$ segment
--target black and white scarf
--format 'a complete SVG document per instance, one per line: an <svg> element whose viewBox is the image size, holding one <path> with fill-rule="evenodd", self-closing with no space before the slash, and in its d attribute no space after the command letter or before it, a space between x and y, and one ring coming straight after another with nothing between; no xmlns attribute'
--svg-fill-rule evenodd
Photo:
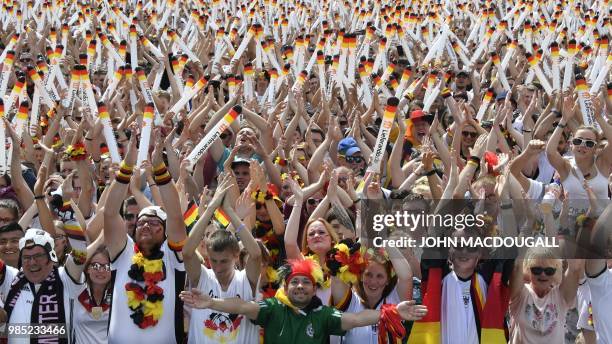
<svg viewBox="0 0 612 344"><path fill-rule="evenodd" d="M7 319L10 319L13 310L20 296L22 290L28 282L30 289L34 295L34 302L32 306L31 317L30 322L34 324L66 324L64 302L63 285L57 267L55 267L49 275L41 284L37 293L35 286L26 279L23 271L20 271L12 283L4 308L7 313ZM39 336L41 337L29 339L31 344L39 343L39 340L48 343L56 343L60 344L68 343L67 337L61 338L57 336Z"/></svg>

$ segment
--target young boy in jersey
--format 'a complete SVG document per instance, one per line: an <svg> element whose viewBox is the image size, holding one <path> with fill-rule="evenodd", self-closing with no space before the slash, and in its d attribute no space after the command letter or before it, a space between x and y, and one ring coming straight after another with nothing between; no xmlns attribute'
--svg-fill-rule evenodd
<svg viewBox="0 0 612 344"><path fill-rule="evenodd" d="M237 298L247 301L255 300L257 283L260 274L261 262L261 253L258 245L248 228L243 224L233 208L236 203L229 189L236 186L233 178L229 177L222 181L205 211L192 230L183 249L184 262L190 286L211 297L218 298ZM257 344L259 339L258 328L241 314L232 314L205 309L194 309L191 313L189 331L189 343L196 343ZM220 229L211 234L209 238L205 239L206 229L215 211L226 199L223 207L226 215L230 218L234 231ZM195 251L202 240L206 240L206 248L211 268L204 267ZM248 253L245 270L239 270L235 268L240 256L240 247L235 235L239 237ZM250 204L251 211L254 205L248 192L246 199Z"/></svg>
<svg viewBox="0 0 612 344"><path fill-rule="evenodd" d="M397 305L385 305L379 310L365 310L358 313L343 313L332 307L326 306L315 296L317 285L323 281L323 273L318 263L310 259L291 260L280 269L279 274L284 282L283 287L277 292L276 297L257 302L247 302L238 298L228 299L213 298L197 290L185 291L181 293L181 297L186 305L196 308L208 308L223 312L243 314L255 323L263 327L265 331L264 342L268 344L276 344L293 342L303 344L319 344L328 343L330 335L343 335L346 331L356 327L378 324L380 332L392 331L396 337L401 325L400 320L417 320L425 316L427 310L426 306L416 305L414 301L408 301L402 302Z"/></svg>

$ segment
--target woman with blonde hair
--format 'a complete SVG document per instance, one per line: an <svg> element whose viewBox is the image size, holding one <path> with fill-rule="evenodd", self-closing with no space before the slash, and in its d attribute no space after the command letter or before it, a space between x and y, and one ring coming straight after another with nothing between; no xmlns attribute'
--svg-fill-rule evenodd
<svg viewBox="0 0 612 344"><path fill-rule="evenodd" d="M547 248L531 248L526 251L525 259L516 259L510 283L510 298L509 311L511 319L510 324L510 343L538 343L546 341L552 343L562 343L564 339L566 316L567 312L574 304L582 267L582 260L568 260L567 270L563 272L563 261L559 257L559 253L553 249Z"/></svg>
<svg viewBox="0 0 612 344"><path fill-rule="evenodd" d="M309 256L316 260L320 266L326 266L325 262L327 253L338 241L338 237L334 230L328 222L321 218L312 220L307 223L302 237L301 248L298 246L299 226L300 217L303 203L303 194L302 190L295 180L291 179L289 181L293 194L293 208L287 224L284 239L284 243L287 259L308 259ZM340 300L333 300L331 296L331 281L326 277L324 285L317 289L316 296L326 305L330 305ZM344 289L348 290L349 287L345 284Z"/></svg>

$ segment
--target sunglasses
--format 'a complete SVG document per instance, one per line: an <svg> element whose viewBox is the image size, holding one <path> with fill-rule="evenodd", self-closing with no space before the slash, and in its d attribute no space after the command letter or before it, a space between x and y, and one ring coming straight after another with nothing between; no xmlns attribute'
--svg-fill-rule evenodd
<svg viewBox="0 0 612 344"><path fill-rule="evenodd" d="M467 137L476 138L479 136L479 133L475 132L469 132L465 131L463 132L462 133L463 137Z"/></svg>
<svg viewBox="0 0 612 344"><path fill-rule="evenodd" d="M361 163L363 161L363 157L359 156L354 157L352 156L346 156L345 158L346 162L351 163Z"/></svg>
<svg viewBox="0 0 612 344"><path fill-rule="evenodd" d="M541 267L531 267L530 270L533 275L540 275L543 273L544 273L548 276L553 276L556 272L556 268L549 267L545 268Z"/></svg>
<svg viewBox="0 0 612 344"><path fill-rule="evenodd" d="M339 125L344 126L348 125L348 122L346 121L339 121Z"/></svg>
<svg viewBox="0 0 612 344"><path fill-rule="evenodd" d="M136 216L135 214L125 214L124 217L125 220L129 221L133 220Z"/></svg>
<svg viewBox="0 0 612 344"><path fill-rule="evenodd" d="M231 134L225 133L221 133L220 136L221 139L226 139L224 138L230 137L233 135Z"/></svg>
<svg viewBox="0 0 612 344"><path fill-rule="evenodd" d="M110 264L102 264L95 262L90 265L91 268L96 271L107 271L107 272L111 270Z"/></svg>
<svg viewBox="0 0 612 344"><path fill-rule="evenodd" d="M147 221L141 220L137 222L136 226L141 228L147 225L150 227L162 227L163 225L164 224L160 221L154 221L156 220L151 221Z"/></svg>
<svg viewBox="0 0 612 344"><path fill-rule="evenodd" d="M308 205L313 205L317 204L321 202L321 199L311 198L310 197L307 201Z"/></svg>
<svg viewBox="0 0 612 344"><path fill-rule="evenodd" d="M596 142L595 141L578 138L574 138L571 143L575 146L581 146L583 145L589 148L593 148L596 144Z"/></svg>

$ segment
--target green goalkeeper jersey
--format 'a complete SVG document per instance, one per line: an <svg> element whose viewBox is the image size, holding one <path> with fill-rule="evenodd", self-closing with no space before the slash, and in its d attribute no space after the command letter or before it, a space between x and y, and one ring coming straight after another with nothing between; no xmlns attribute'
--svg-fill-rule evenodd
<svg viewBox="0 0 612 344"><path fill-rule="evenodd" d="M270 298L259 302L260 309L257 318L254 323L264 328L264 344L285 344L289 343L302 344L324 344L329 342L330 335L336 335L340 336L345 334L341 326L341 319L342 313L334 308L326 306L320 306L307 313L299 313L282 303L275 298Z"/></svg>

